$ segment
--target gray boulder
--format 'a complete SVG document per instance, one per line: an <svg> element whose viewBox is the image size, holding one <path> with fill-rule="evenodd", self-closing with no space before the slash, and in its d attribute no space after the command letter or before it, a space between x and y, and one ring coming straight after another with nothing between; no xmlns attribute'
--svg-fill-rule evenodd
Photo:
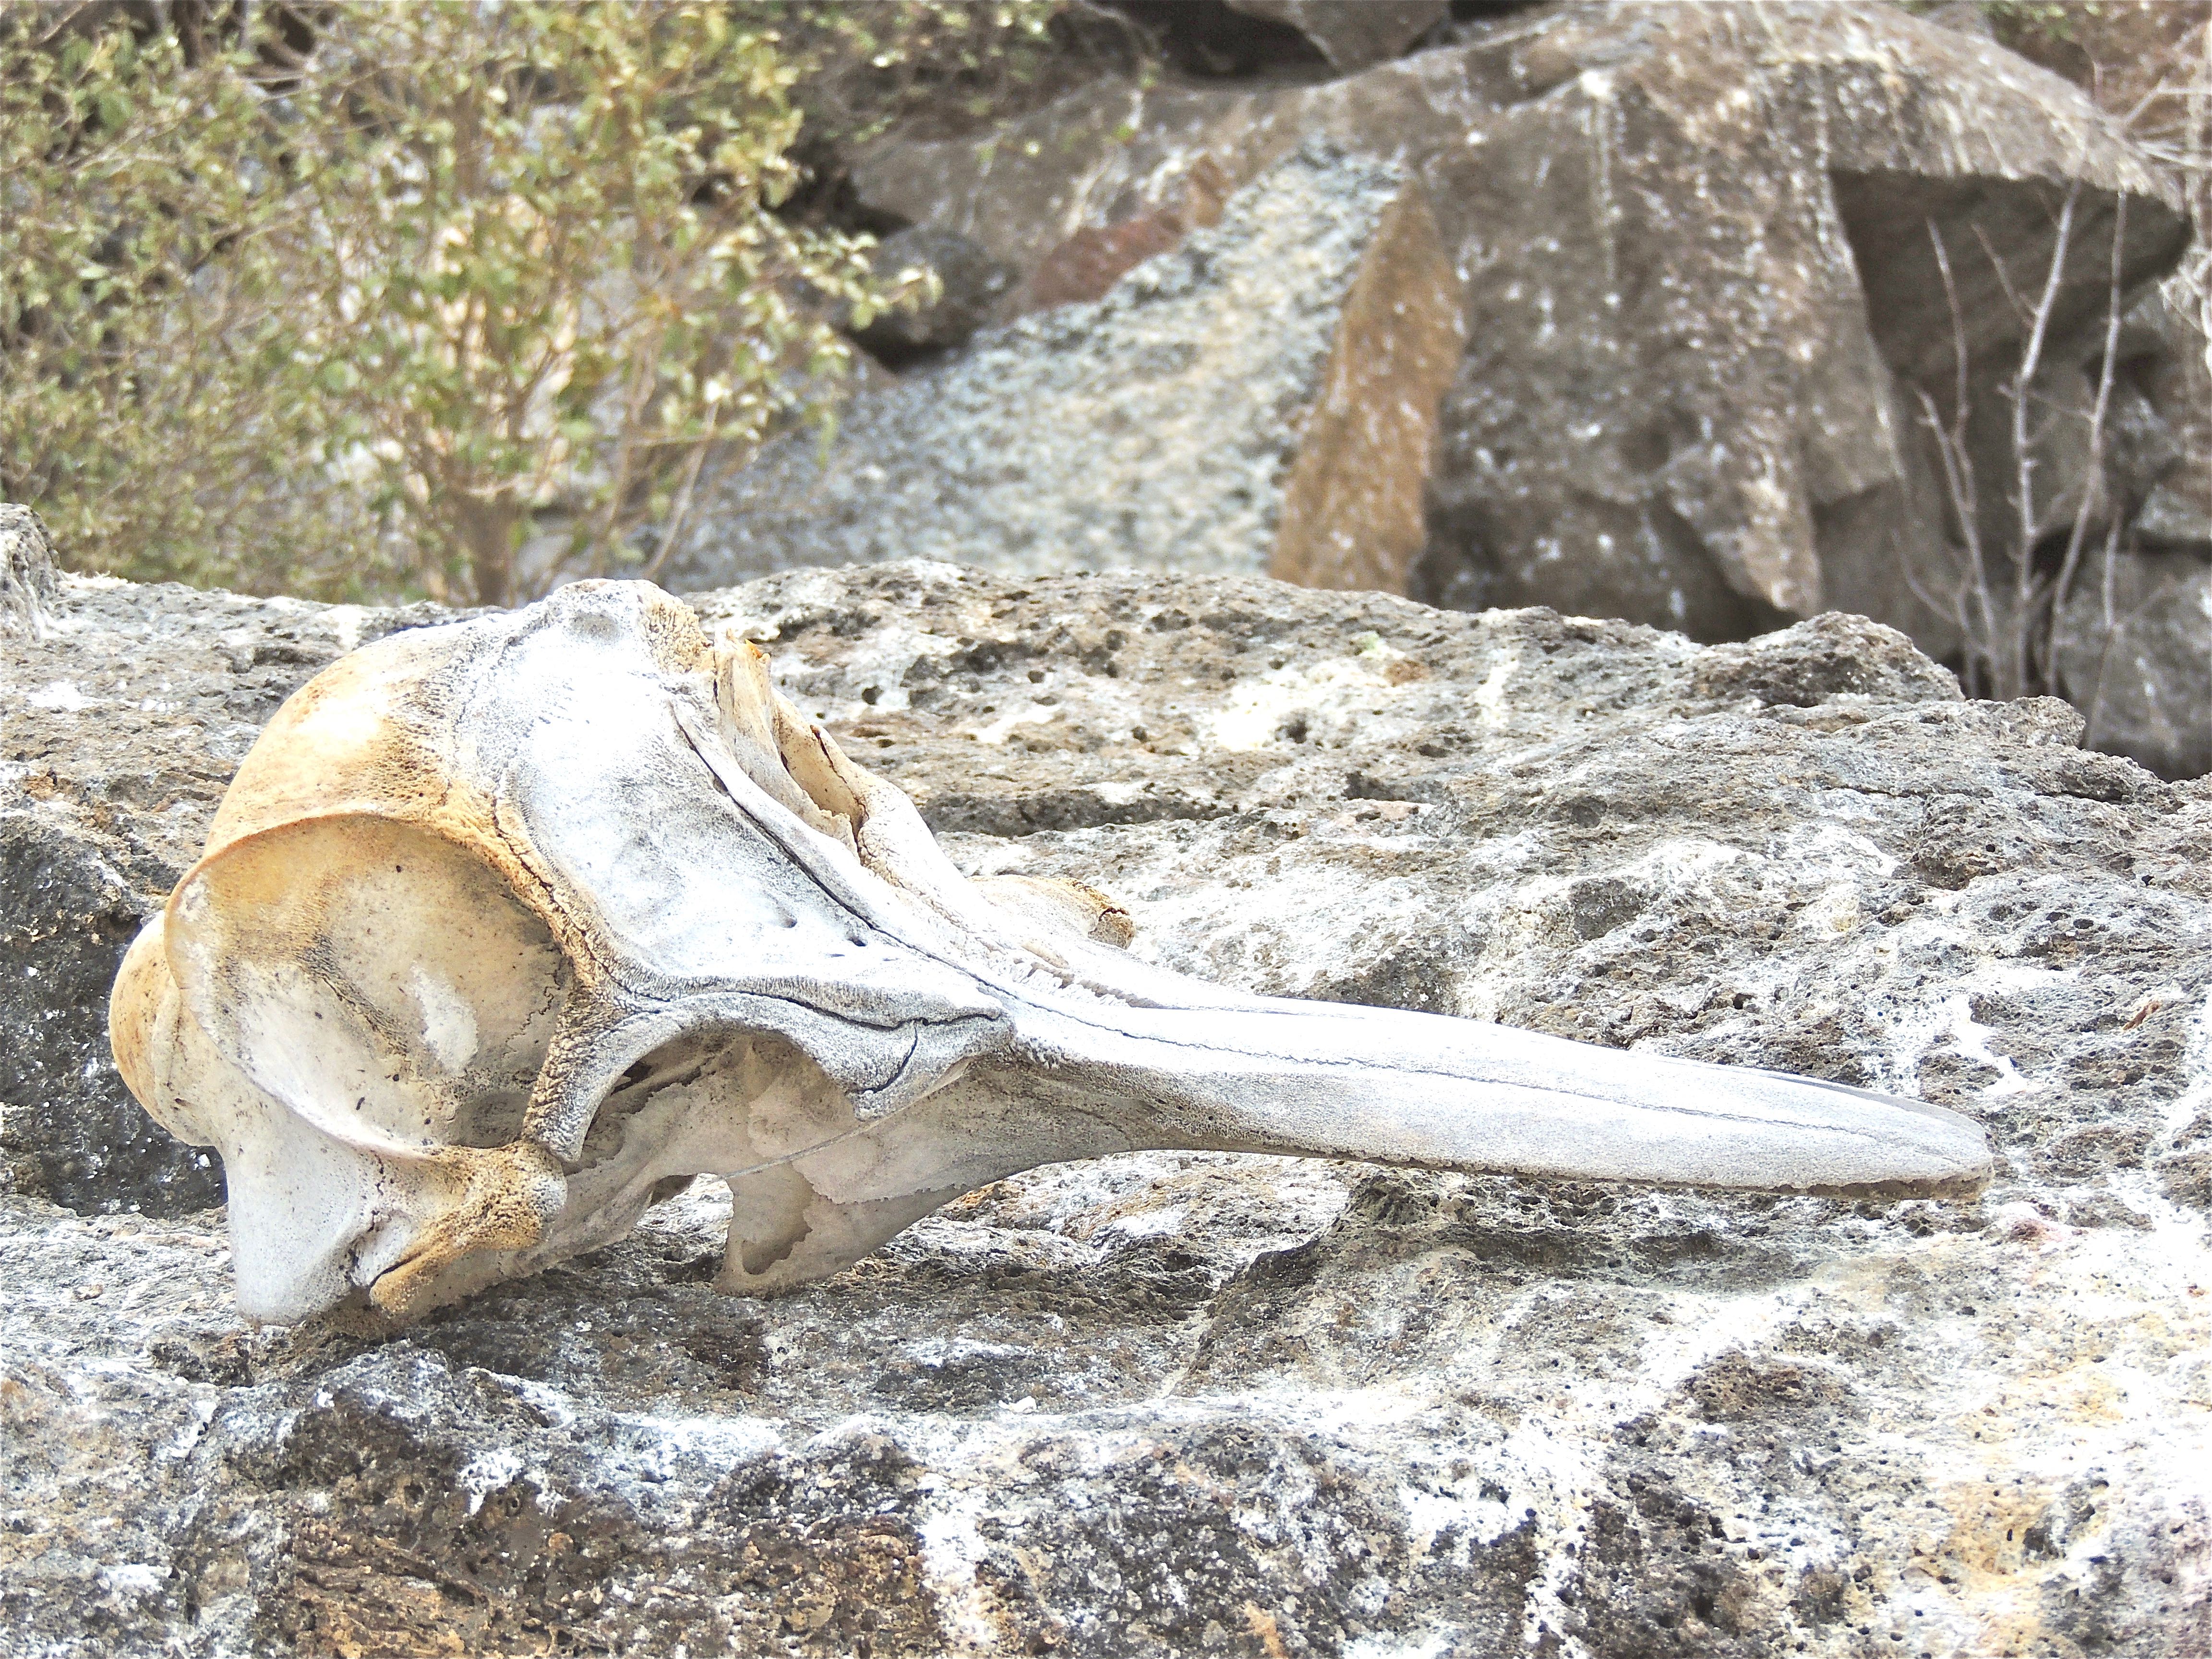
<svg viewBox="0 0 2212 1659"><path fill-rule="evenodd" d="M1080 227L1055 246L1014 289L1004 304L1008 316L1102 299L1122 276L1142 263L1177 246L1191 230L1218 224L1232 185L1225 174L1205 157L1183 175L1176 196L1143 213L1104 227Z"/></svg>
<svg viewBox="0 0 2212 1659"><path fill-rule="evenodd" d="M1404 589L1423 544L1422 492L1434 443L1435 406L1459 354L1455 285L1419 186L1393 165L1316 144L1285 159L1229 204L1218 224L1137 269L1095 304L1065 307L987 333L957 360L852 401L830 441L800 431L773 443L700 513L701 531L667 574L672 587L698 589L790 566L933 556L1012 573L1109 568L1267 572L1316 586Z"/></svg>
<svg viewBox="0 0 2212 1659"><path fill-rule="evenodd" d="M2206 303L2187 275L2178 275L2165 283L2131 314L2121 349L2133 375L2132 391L2139 400L2136 425L2144 434L2132 447L2141 456L2130 471L2148 487L2129 528L2138 544L2157 550L2192 553L2200 559L2212 562L2212 332L2208 332ZM2202 249L2191 258L2208 258Z"/></svg>
<svg viewBox="0 0 2212 1659"><path fill-rule="evenodd" d="M2107 580L2101 561L2092 559L2056 621L2053 655L2065 694L2087 717L2089 738L2100 747L2125 754L2166 777L2195 777L2212 770L2212 560L2195 553L2140 550L2118 551Z"/></svg>
<svg viewBox="0 0 2212 1659"><path fill-rule="evenodd" d="M1653 5L1589 0L1464 27L1462 40L1316 85L1100 82L975 139L884 143L854 167L855 186L871 209L966 234L1019 272L1037 269L1069 235L1136 222L1171 199L1201 161L1238 185L1316 132L1403 161L1423 179L1464 290L1468 351L1444 407L1431 525L1440 580L1468 603L1543 603L1734 638L1839 604L1905 628L1939 653L1959 643L1952 596L1962 576L1919 426L1923 386L1950 416L1954 332L1930 228L1952 258L1975 407L1993 410L2026 335L2004 287L2035 295L2052 260L2056 206L2077 185L2081 191L2052 313L2048 362L2076 381L2106 301L2116 204L2129 201L2121 270L2129 289L2171 267L2188 234L2175 185L2079 89L1990 41L1921 21L1893 5ZM2051 503L2080 486L2053 459L2044 471ZM1990 482L1978 507L2001 518L2003 490Z"/></svg>
<svg viewBox="0 0 2212 1659"><path fill-rule="evenodd" d="M2168 776L2197 772L2212 764L2212 638L2203 607L2207 567L2212 567L2212 252L2204 243L2212 204L2202 171L2185 171L2198 235L2182 264L2128 315L2118 344L2112 433L2104 477L2113 508L2126 518L2111 602L2118 632L2108 636L2101 561L2094 555L2057 621L2056 653L2065 692L2089 714L2092 741L2130 755ZM2008 42L2085 88L2154 155L2187 167L2203 144L2203 80L2208 18L2204 7L2130 0L2067 12L2061 28L2030 13L1996 9ZM2078 405L2086 378L2070 393Z"/></svg>
<svg viewBox="0 0 2212 1659"><path fill-rule="evenodd" d="M1734 646L1534 611L1472 616L1231 575L1012 579L915 562L787 574L696 601L708 621L764 641L787 694L914 793L965 868L1097 880L1130 905L1140 953L1251 988L1394 1004L1905 1091L1975 1114L2000 1150L1999 1179L1978 1202L1855 1205L1522 1182L1226 1156L1140 1155L1032 1172L956 1204L837 1279L771 1303L717 1297L718 1191L684 1194L620 1246L380 1340L337 1323L253 1329L231 1307L220 1214L76 1213L28 1193L0 1198L10 1316L0 1323L0 1651L10 1655L544 1652L936 1655L1804 1655L2188 1652L2209 1619L2203 1486L2212 1287L2212 793L2077 747L2081 718L2060 703L1976 704L1893 631L1838 616ZM100 843L143 903L197 843L231 756L305 663L256 658L280 647L316 656L415 617L71 582L56 597L53 655L6 658L9 685L77 687L70 807L8 799ZM80 946L49 925L14 960L39 968Z"/></svg>

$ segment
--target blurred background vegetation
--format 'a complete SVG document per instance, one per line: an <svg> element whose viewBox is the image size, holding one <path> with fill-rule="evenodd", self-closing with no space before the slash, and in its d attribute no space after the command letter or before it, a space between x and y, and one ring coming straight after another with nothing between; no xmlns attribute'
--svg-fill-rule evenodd
<svg viewBox="0 0 2212 1659"><path fill-rule="evenodd" d="M868 240L819 208L835 184L805 163L921 106L982 119L1034 78L1057 0L888 0L836 7L769 0L0 0L0 499L34 503L76 568L338 599L417 595L496 605L531 596L565 573L652 574L677 550L703 471L737 465L770 429L824 412L855 359L839 328L925 296L927 272L869 269Z"/></svg>

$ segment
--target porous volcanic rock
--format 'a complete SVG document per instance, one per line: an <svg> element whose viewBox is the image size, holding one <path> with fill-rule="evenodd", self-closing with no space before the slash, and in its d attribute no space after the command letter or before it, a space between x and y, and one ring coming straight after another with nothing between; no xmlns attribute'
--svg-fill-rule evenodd
<svg viewBox="0 0 2212 1659"><path fill-rule="evenodd" d="M779 568L932 555L1012 573L1117 567L1268 573L1316 586L1404 589L1425 541L1423 493L1435 441L1436 406L1459 356L1457 289L1419 184L1395 165L1317 143L1287 157L1228 204L1218 222L1129 273L1097 303L1065 306L982 335L957 359L854 400L842 413L834 441L802 430L774 442L700 511L701 531L668 575L671 586L697 589Z"/></svg>
<svg viewBox="0 0 2212 1659"><path fill-rule="evenodd" d="M1921 423L1923 389L1948 421L1957 403L1954 345L1964 338L1980 520L2008 531L2008 411L1999 390L2019 368L2029 325L2009 295L2039 296L2053 261L2059 205L2079 190L2041 359L2066 408L2082 402L2081 365L2100 347L2118 204L2128 204L2119 264L2128 290L2172 266L2188 236L2178 187L2082 91L1990 40L1927 23L1888 3L1739 5L1586 0L1462 25L1458 40L1317 84L1106 77L981 135L925 143L890 139L855 161L854 184L870 211L961 232L1025 274L1071 238L1146 222L1202 163L1239 185L1316 133L1401 161L1423 179L1463 289L1468 349L1443 408L1431 521L1433 590L1463 604L1538 604L1679 628L1703 640L1740 637L1833 605L1868 611L1948 655L1960 639L1950 595L1964 579ZM2068 515L2085 471L2072 418L2055 422L2039 477L2039 521ZM1939 238L1953 270L1959 330L1936 260Z"/></svg>
<svg viewBox="0 0 2212 1659"><path fill-rule="evenodd" d="M708 623L763 641L789 695L915 795L964 868L1083 876L1128 904L1146 955L1251 988L1415 1007L1904 1091L1972 1113L1990 1128L2000 1172L1978 1201L1853 1204L1398 1172L1297 1160L1157 1153L1040 1170L972 1194L832 1281L764 1304L715 1295L720 1195L711 1182L656 1208L631 1241L380 1340L332 1322L255 1330L232 1310L220 1212L157 1218L0 1196L10 1302L0 1330L0 1654L581 1653L1580 1656L2174 1656L2211 1636L2212 791L2075 747L2081 718L2061 703L1978 704L1894 632L1832 615L1735 646L1535 611L1471 615L1232 576L1018 580L912 562L782 575L695 601ZM191 787L25 799L14 759L7 811L102 842L140 905L191 852L228 764L303 662L254 660L264 645L318 657L413 617L67 581L45 653L7 658L11 742L27 686L106 698L111 738L82 710L76 780L144 777L166 748ZM115 639L172 676L125 684ZM29 965L78 948L62 931L20 945Z"/></svg>

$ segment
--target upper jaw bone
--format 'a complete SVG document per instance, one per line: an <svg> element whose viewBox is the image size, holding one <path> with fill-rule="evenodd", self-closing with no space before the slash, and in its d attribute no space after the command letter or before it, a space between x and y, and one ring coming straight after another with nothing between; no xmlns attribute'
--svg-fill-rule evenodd
<svg viewBox="0 0 2212 1659"><path fill-rule="evenodd" d="M115 1052L133 1092L164 1125L223 1153L242 1301L258 1317L299 1318L361 1293L401 1318L621 1237L658 1191L700 1171L724 1175L735 1197L724 1285L775 1291L830 1273L960 1193L1037 1164L1137 1148L1224 1148L1518 1173L1784 1190L1902 1193L1961 1190L1986 1179L1990 1155L1978 1127L1949 1111L1798 1078L1609 1050L1449 1018L1254 997L1160 971L1102 945L1127 940L1127 915L1076 884L970 884L950 864L904 795L855 764L776 694L753 646L708 644L689 611L645 583L579 583L525 611L392 636L333 665L289 700L252 749L219 811L207 850L131 952L110 1006Z"/></svg>

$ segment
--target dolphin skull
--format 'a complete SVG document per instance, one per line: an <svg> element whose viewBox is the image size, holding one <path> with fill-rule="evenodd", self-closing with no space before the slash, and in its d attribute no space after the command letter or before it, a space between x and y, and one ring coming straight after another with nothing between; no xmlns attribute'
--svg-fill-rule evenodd
<svg viewBox="0 0 2212 1659"><path fill-rule="evenodd" d="M1127 916L1074 884L963 878L899 791L855 765L775 692L756 647L708 642L690 610L646 583L586 582L522 611L395 635L350 654L301 689L263 732L224 798L204 855L130 949L111 1000L112 1041L125 1081L158 1121L224 1158L240 1309L258 1319L295 1321L360 1296L400 1319L621 1237L653 1200L702 1171L726 1176L734 1198L722 1287L768 1293L830 1275L960 1194L1036 1164L1150 1147L1288 1152L1522 1174L1799 1191L1944 1191L1986 1178L1983 1134L1955 1113L1818 1081L1614 1050L1450 1018L1245 995L1154 969L1122 954Z"/></svg>

